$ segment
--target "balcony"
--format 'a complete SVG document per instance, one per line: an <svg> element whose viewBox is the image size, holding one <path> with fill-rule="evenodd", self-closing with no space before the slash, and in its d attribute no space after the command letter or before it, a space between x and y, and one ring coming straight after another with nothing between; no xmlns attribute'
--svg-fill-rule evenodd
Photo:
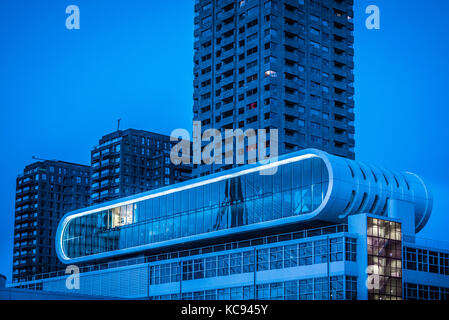
<svg viewBox="0 0 449 320"><path fill-rule="evenodd" d="M333 20L336 22L346 25L348 21L348 15L343 13L344 14L339 15L335 13L333 15Z"/></svg>
<svg viewBox="0 0 449 320"><path fill-rule="evenodd" d="M296 80L292 79L288 79L284 78L284 84L285 86L296 90L298 87L298 82Z"/></svg>
<svg viewBox="0 0 449 320"><path fill-rule="evenodd" d="M348 88L347 85L347 84L345 80L339 81L335 80L332 82L334 87L338 89L346 92Z"/></svg>
<svg viewBox="0 0 449 320"><path fill-rule="evenodd" d="M232 17L235 16L235 9L225 12L223 11L218 14L218 19L222 21L223 21ZM235 24L233 23L229 23L233 25Z"/></svg>
<svg viewBox="0 0 449 320"><path fill-rule="evenodd" d="M230 31L235 29L235 24L233 23L228 23L230 24L223 25L222 30L220 32L222 35Z"/></svg>
<svg viewBox="0 0 449 320"><path fill-rule="evenodd" d="M291 38L285 37L285 42L284 40L285 45L287 45L296 49L300 48L299 47L299 42L298 38Z"/></svg>
<svg viewBox="0 0 449 320"><path fill-rule="evenodd" d="M228 58L229 58L236 55L235 52L236 52L235 48L228 50L222 53L221 57L220 57L222 61L227 59ZM223 65L223 67L229 65L231 65L231 68L234 64L233 63L229 63L225 65Z"/></svg>
<svg viewBox="0 0 449 320"><path fill-rule="evenodd" d="M236 42L236 38L235 35L233 35L222 39L221 43L220 44L221 48L223 48L230 44L234 43Z"/></svg>
<svg viewBox="0 0 449 320"><path fill-rule="evenodd" d="M111 163L112 162L108 159L106 160L101 161L100 166L100 167L104 168L102 167L106 167L110 165Z"/></svg>
<svg viewBox="0 0 449 320"><path fill-rule="evenodd" d="M289 32L294 34L298 34L298 28L296 24L292 25L285 23L284 24L284 31Z"/></svg>
<svg viewBox="0 0 449 320"><path fill-rule="evenodd" d="M222 88L235 82L235 78L234 75L230 75L232 76L229 76L225 78L224 77L220 83L220 85Z"/></svg>
<svg viewBox="0 0 449 320"><path fill-rule="evenodd" d="M234 90L236 89L232 89L222 92L221 97L222 100L225 100L226 99L234 96Z"/></svg>
<svg viewBox="0 0 449 320"><path fill-rule="evenodd" d="M347 52L349 48L349 45L344 41L332 40L331 43L332 47L336 48L343 51Z"/></svg>
<svg viewBox="0 0 449 320"><path fill-rule="evenodd" d="M347 57L345 53L338 54L336 53L332 53L332 56L333 60L343 65L348 65L348 61Z"/></svg>
<svg viewBox="0 0 449 320"><path fill-rule="evenodd" d="M349 33L344 27L340 29L338 28L333 28L332 31L335 35L345 38L347 38L348 34L350 34L350 31Z"/></svg>
<svg viewBox="0 0 449 320"><path fill-rule="evenodd" d="M284 95L284 99L285 99L291 102L298 102L298 97L297 93L289 93L285 92Z"/></svg>
<svg viewBox="0 0 449 320"><path fill-rule="evenodd" d="M287 59L294 61L296 61L298 59L298 55L296 50L292 52L286 51L285 52L284 57Z"/></svg>
<svg viewBox="0 0 449 320"><path fill-rule="evenodd" d="M341 11L346 12L349 8L350 10L351 6L344 2L340 2L334 1L332 5L332 7Z"/></svg>

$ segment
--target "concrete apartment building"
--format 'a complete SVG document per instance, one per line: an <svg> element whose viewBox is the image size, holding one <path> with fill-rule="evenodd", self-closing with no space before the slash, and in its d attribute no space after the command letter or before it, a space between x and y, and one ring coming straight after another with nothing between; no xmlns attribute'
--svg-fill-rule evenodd
<svg viewBox="0 0 449 320"><path fill-rule="evenodd" d="M95 204L120 198L190 179L191 168L185 165L177 166L170 162L170 152L172 144L169 136L141 130L129 129L123 131L120 130L104 136L100 139L99 144L91 152L91 178L92 182L91 189L91 203Z"/></svg>
<svg viewBox="0 0 449 320"><path fill-rule="evenodd" d="M82 165L60 161L39 161L25 167L22 174L16 178L15 219L13 256L13 281L25 276L53 272L61 269L62 265L57 258L54 241L57 227L60 220L66 213L89 205L90 167Z"/></svg>
<svg viewBox="0 0 449 320"><path fill-rule="evenodd" d="M279 153L283 154L310 147L317 148L339 156L354 159L354 93L353 4L353 0L241 0L195 0L194 83L194 120L201 121L202 131L213 128L223 131L227 129L265 129L273 128L279 130ZM216 165L199 167L198 176L230 168Z"/></svg>

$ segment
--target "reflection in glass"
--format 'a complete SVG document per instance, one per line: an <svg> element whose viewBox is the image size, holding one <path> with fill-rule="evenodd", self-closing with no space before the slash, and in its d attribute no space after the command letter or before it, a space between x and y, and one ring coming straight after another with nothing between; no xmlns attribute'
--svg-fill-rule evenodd
<svg viewBox="0 0 449 320"><path fill-rule="evenodd" d="M319 207L326 195L328 187L328 171L323 161L317 157L294 163L285 164L279 167L275 175L263 176L256 172L153 198L99 212L71 220L63 232L63 250L69 258L73 258L169 240L268 221L272 221L292 216L310 213ZM400 240L400 233L396 233L393 225L380 230L374 224L369 231L377 236L390 236ZM391 251L401 250L394 247Z"/></svg>
<svg viewBox="0 0 449 320"><path fill-rule="evenodd" d="M401 231L401 224L399 223L368 217L367 243L368 245L368 275L374 275L378 276L378 283L374 283L368 290L370 300L402 300L402 254Z"/></svg>

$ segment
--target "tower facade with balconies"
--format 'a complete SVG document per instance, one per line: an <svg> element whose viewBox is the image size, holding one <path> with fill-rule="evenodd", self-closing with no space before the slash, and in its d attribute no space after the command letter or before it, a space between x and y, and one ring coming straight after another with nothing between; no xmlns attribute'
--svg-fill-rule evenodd
<svg viewBox="0 0 449 320"><path fill-rule="evenodd" d="M60 270L63 266L56 257L54 238L60 218L68 212L85 207L89 205L90 167L61 161L40 161L26 166L22 174L16 178L15 221L13 258L13 280L39 274L52 272Z"/></svg>
<svg viewBox="0 0 449 320"><path fill-rule="evenodd" d="M278 147L280 154L310 147L321 149L335 155L355 159L354 125L353 24L353 0L197 0L195 6L194 107L194 120L201 121L202 131L211 128L221 130L223 137L225 129L278 129L279 136ZM216 166L199 166L198 176L228 168L228 167Z"/></svg>
<svg viewBox="0 0 449 320"><path fill-rule="evenodd" d="M176 166L170 162L170 153L172 144L169 136L159 134L141 130L128 129L123 131L116 131L101 138L98 145L91 152L91 203L96 204L124 197L190 179L191 169L187 165Z"/></svg>

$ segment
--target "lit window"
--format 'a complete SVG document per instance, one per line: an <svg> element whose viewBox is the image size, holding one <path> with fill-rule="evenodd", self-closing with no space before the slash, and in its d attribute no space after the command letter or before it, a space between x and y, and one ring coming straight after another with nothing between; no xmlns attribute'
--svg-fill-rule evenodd
<svg viewBox="0 0 449 320"><path fill-rule="evenodd" d="M277 77L277 72L272 70L269 70L265 72L265 77Z"/></svg>

